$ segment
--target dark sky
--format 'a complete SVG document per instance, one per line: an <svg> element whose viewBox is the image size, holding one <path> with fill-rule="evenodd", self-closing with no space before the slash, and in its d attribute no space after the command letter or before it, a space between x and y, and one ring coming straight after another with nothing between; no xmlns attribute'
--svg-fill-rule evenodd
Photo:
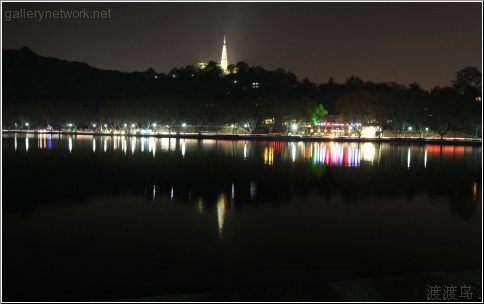
<svg viewBox="0 0 484 304"><path fill-rule="evenodd" d="M3 48L16 48L27 46L42 55L84 62L99 68L127 71L141 71L151 67L160 72L168 72L172 68L209 60L220 61L223 35L227 35L229 64L241 60L270 69L281 67L293 72L300 78L307 77L316 82L326 82L331 75L340 83L353 74L365 80L378 81L393 81L404 84L416 81L428 89L436 85L449 85L457 70L469 65L482 67L482 38L481 31L482 11L480 3L111 3L66 3L60 4L44 3L28 4L3 2ZM111 9L111 19L98 20L76 19L53 19L45 21L25 20L5 21L5 12L20 8L40 10L65 9Z"/></svg>

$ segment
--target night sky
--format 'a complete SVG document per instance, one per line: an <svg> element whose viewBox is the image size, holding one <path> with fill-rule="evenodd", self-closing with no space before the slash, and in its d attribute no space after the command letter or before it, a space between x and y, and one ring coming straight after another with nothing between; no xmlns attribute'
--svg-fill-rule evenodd
<svg viewBox="0 0 484 304"><path fill-rule="evenodd" d="M283 68L293 72L300 78L307 77L316 82L326 82L331 75L340 83L353 74L369 81L393 81L404 84L416 81L428 90L437 85L449 85L457 70L469 65L482 67L481 30L482 12L480 3L116 3L66 3L60 4L44 3L28 4L3 2L3 12L20 8L37 9L111 9L111 19L98 20L72 19L39 21L31 20L2 20L3 34L3 48L18 48L28 46L41 55L84 62L99 68L126 71L143 71L152 66L156 71L168 73L173 68L210 60L220 61L223 38L227 34L229 64L243 60L252 65L260 65L267 69Z"/></svg>

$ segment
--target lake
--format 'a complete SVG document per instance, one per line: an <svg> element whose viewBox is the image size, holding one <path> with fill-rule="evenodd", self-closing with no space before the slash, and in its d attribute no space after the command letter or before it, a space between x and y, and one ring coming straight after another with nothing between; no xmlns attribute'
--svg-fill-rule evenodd
<svg viewBox="0 0 484 304"><path fill-rule="evenodd" d="M48 300L54 301L113 300L134 297L279 286L302 286L326 281L445 271L481 270L482 147L478 146L455 146L373 143L234 141L132 137L4 134L2 139L3 165L3 296L6 301Z"/></svg>

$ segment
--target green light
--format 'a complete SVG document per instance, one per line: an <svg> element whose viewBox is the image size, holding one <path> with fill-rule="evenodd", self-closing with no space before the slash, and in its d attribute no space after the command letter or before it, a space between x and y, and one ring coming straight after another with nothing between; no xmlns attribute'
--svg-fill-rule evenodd
<svg viewBox="0 0 484 304"><path fill-rule="evenodd" d="M314 110L311 114L311 119L313 123L314 124L321 123L323 116L328 115L329 112L324 108L323 104L319 104Z"/></svg>

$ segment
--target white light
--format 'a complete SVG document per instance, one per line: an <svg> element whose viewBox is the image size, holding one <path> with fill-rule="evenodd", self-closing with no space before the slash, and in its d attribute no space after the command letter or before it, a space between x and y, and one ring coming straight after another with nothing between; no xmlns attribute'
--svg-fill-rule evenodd
<svg viewBox="0 0 484 304"><path fill-rule="evenodd" d="M424 160L424 168L426 168L427 160L427 148L425 149Z"/></svg>
<svg viewBox="0 0 484 304"><path fill-rule="evenodd" d="M25 123L25 124L28 128L29 124L29 123Z"/></svg>
<svg viewBox="0 0 484 304"><path fill-rule="evenodd" d="M407 162L407 168L410 168L411 155L411 151L409 147L408 149Z"/></svg>
<svg viewBox="0 0 484 304"><path fill-rule="evenodd" d="M427 131L430 129L427 127L424 129Z"/></svg>
<svg viewBox="0 0 484 304"><path fill-rule="evenodd" d="M293 124L292 127L291 127L293 131L296 131L297 129L297 124Z"/></svg>
<svg viewBox="0 0 484 304"><path fill-rule="evenodd" d="M247 128L248 126L248 124L245 124L244 127Z"/></svg>
<svg viewBox="0 0 484 304"><path fill-rule="evenodd" d="M107 126L107 124L104 124L105 129Z"/></svg>
<svg viewBox="0 0 484 304"><path fill-rule="evenodd" d="M135 124L132 124L131 127L134 128L135 126Z"/></svg>
<svg viewBox="0 0 484 304"><path fill-rule="evenodd" d="M152 126L155 127L158 125L155 123L153 123Z"/></svg>
<svg viewBox="0 0 484 304"><path fill-rule="evenodd" d="M250 184L250 195L252 199L254 199L256 195L256 185L255 181L251 181Z"/></svg>
<svg viewBox="0 0 484 304"><path fill-rule="evenodd" d="M186 123L184 123L183 122L182 127L186 127Z"/></svg>
<svg viewBox="0 0 484 304"><path fill-rule="evenodd" d="M94 124L91 125L95 128L96 126L95 122Z"/></svg>
<svg viewBox="0 0 484 304"><path fill-rule="evenodd" d="M124 125L125 129L127 126L127 124L125 122Z"/></svg>
<svg viewBox="0 0 484 304"><path fill-rule="evenodd" d="M413 131L411 130L414 128L410 127L408 129L409 131Z"/></svg>
<svg viewBox="0 0 484 304"><path fill-rule="evenodd" d="M349 126L349 130L352 130L352 126Z"/></svg>

